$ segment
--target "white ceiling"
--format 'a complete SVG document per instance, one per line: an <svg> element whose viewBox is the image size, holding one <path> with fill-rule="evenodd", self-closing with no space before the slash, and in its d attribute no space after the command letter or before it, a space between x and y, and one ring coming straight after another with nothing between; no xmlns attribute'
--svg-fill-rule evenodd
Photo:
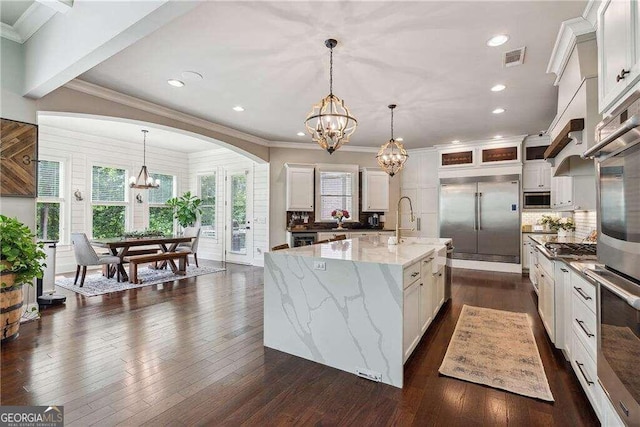
<svg viewBox="0 0 640 427"><path fill-rule="evenodd" d="M0 3L0 22L13 26L18 19L34 2L33 0L2 0Z"/></svg>
<svg viewBox="0 0 640 427"><path fill-rule="evenodd" d="M126 122L79 117L57 115L41 114L37 117L41 132L46 132L47 127L69 130L90 135L114 139L137 144L142 148L143 140L142 128L150 131L147 135L147 147L155 147L175 151L189 153L224 148L214 143L157 127Z"/></svg>
<svg viewBox="0 0 640 427"><path fill-rule="evenodd" d="M380 2L207 2L85 73L81 79L271 140L305 142L311 138L297 136L312 105L328 94L328 52L323 43L326 38L335 37L340 43L334 54L334 94L343 98L360 123L351 145L376 146L389 139L389 103L397 103L395 127L397 137L403 137L408 149L461 140L487 139L498 133L505 136L539 132L547 128L555 114L557 99L554 76L544 73L562 20L580 16L587 1L411 2ZM527 47L524 66L502 68L502 53L523 46ZM170 87L165 80L178 77L185 70L194 70L204 75L204 80L187 82L184 88ZM486 47L486 40L497 33L508 33L511 38L505 45L495 48ZM489 90L496 83L507 84L506 91L494 93ZM497 107L506 108L506 113L497 116L490 112ZM239 114L231 109L237 104L247 110Z"/></svg>

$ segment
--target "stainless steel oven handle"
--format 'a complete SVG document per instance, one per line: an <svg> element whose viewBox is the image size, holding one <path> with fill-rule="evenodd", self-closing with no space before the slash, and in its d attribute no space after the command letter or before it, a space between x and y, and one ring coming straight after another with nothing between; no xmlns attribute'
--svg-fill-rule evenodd
<svg viewBox="0 0 640 427"><path fill-rule="evenodd" d="M639 126L640 126L640 115L634 115L623 123L617 130L589 149L580 156L584 159L593 157L595 154L609 144L625 134L629 131Z"/></svg>
<svg viewBox="0 0 640 427"><path fill-rule="evenodd" d="M613 293L624 300L632 307L637 310L640 310L640 297L632 294L623 289L606 279L598 275L590 270L586 269L582 272L590 278L606 288Z"/></svg>

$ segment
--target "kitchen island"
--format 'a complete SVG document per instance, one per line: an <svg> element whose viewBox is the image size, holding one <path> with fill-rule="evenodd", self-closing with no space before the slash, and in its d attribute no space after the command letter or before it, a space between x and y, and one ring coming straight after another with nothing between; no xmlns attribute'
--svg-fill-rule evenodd
<svg viewBox="0 0 640 427"><path fill-rule="evenodd" d="M413 351L444 302L444 295L446 251L445 246L449 239L406 238L398 245L387 245L387 239L377 236L345 240L272 252L265 254L264 307L264 342L265 346L398 387L403 385L403 364Z"/></svg>

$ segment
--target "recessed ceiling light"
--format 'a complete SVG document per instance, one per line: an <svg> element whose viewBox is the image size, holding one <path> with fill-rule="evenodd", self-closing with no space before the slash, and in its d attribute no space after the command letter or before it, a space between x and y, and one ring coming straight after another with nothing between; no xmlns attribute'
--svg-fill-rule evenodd
<svg viewBox="0 0 640 427"><path fill-rule="evenodd" d="M246 110L241 106L236 106L232 108L234 109L233 110L237 112L242 112Z"/></svg>
<svg viewBox="0 0 640 427"><path fill-rule="evenodd" d="M170 85L176 87L181 87L185 86L185 83L183 81L175 79L170 79L166 82Z"/></svg>
<svg viewBox="0 0 640 427"><path fill-rule="evenodd" d="M401 142L405 140L401 137L394 139L399 142Z"/></svg>
<svg viewBox="0 0 640 427"><path fill-rule="evenodd" d="M506 110L503 108L497 108L492 111L493 114L500 114L505 112Z"/></svg>
<svg viewBox="0 0 640 427"><path fill-rule="evenodd" d="M504 84L495 84L491 89L491 91L496 92L502 91L507 88L506 87Z"/></svg>
<svg viewBox="0 0 640 427"><path fill-rule="evenodd" d="M505 34L500 34L494 36L487 41L487 46L492 47L496 47L502 45L508 41L509 40L509 36Z"/></svg>
<svg viewBox="0 0 640 427"><path fill-rule="evenodd" d="M185 71L181 73L181 75L185 81L194 81L203 80L203 76L199 73L194 71Z"/></svg>
<svg viewBox="0 0 640 427"><path fill-rule="evenodd" d="M303 132L298 132L297 135L300 136L305 136L305 133Z"/></svg>
<svg viewBox="0 0 640 427"><path fill-rule="evenodd" d="M453 144L458 144L461 142L458 140L454 140L450 142Z"/></svg>
<svg viewBox="0 0 640 427"><path fill-rule="evenodd" d="M495 134L494 139L501 139L504 137L501 135L496 135Z"/></svg>

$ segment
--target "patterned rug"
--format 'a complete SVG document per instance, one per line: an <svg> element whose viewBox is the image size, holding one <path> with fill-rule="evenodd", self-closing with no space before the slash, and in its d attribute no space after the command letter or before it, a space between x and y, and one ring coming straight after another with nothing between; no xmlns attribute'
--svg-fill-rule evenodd
<svg viewBox="0 0 640 427"><path fill-rule="evenodd" d="M554 401L537 347L527 314L464 305L439 372L444 375L547 401Z"/></svg>
<svg viewBox="0 0 640 427"><path fill-rule="evenodd" d="M225 268L209 267L198 267L190 265L186 270L186 275L183 276L174 274L170 269L157 270L144 267L138 269L138 278L143 282L140 284L133 284L129 282L117 282L116 278L107 278L98 273L87 275L85 279L84 286L80 287L73 284L75 278L58 278L54 284L63 288L68 289L85 296L95 296L120 291L148 286L208 274L214 273L227 270Z"/></svg>

